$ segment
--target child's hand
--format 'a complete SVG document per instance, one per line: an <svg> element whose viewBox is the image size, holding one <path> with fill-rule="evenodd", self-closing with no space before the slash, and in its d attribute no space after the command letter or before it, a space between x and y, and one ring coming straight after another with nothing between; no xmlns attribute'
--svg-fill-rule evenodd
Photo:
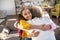
<svg viewBox="0 0 60 40"><path fill-rule="evenodd" d="M38 36L40 32L39 31L35 32L35 30L31 33L32 37L37 37Z"/></svg>
<svg viewBox="0 0 60 40"><path fill-rule="evenodd" d="M28 34L28 38L31 38L33 36L30 34Z"/></svg>
<svg viewBox="0 0 60 40"><path fill-rule="evenodd" d="M46 25L44 24L39 28L44 31L51 29L51 26L50 25Z"/></svg>
<svg viewBox="0 0 60 40"><path fill-rule="evenodd" d="M52 29L51 28L51 26L50 25L46 25L44 26L46 30Z"/></svg>

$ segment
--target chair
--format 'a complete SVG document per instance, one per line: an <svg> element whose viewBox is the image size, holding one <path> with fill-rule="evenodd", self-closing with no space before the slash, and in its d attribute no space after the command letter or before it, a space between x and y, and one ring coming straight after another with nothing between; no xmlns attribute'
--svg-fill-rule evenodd
<svg viewBox="0 0 60 40"><path fill-rule="evenodd" d="M54 16L59 17L60 15L60 4L56 4L52 10L51 8L51 16Z"/></svg>

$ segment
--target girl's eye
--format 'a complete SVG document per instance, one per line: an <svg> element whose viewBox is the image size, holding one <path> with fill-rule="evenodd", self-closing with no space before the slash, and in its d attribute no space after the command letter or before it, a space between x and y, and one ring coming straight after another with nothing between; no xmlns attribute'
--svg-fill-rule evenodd
<svg viewBox="0 0 60 40"><path fill-rule="evenodd" d="M26 15L27 15L27 13L23 14Z"/></svg>
<svg viewBox="0 0 60 40"><path fill-rule="evenodd" d="M32 12L27 12L30 14Z"/></svg>

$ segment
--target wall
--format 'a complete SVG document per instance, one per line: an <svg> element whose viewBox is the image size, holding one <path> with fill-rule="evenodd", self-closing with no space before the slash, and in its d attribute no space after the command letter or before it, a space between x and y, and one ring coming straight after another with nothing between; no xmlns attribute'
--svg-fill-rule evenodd
<svg viewBox="0 0 60 40"><path fill-rule="evenodd" d="M2 10L6 11L6 14L9 15L15 15L16 14L15 11L15 4L14 0L0 0L0 10Z"/></svg>

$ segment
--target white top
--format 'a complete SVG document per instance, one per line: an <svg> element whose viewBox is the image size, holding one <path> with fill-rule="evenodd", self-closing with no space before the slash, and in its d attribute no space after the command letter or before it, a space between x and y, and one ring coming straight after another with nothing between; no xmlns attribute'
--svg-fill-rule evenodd
<svg viewBox="0 0 60 40"><path fill-rule="evenodd" d="M32 29L27 31L29 32L27 33L31 33L33 30L41 32L40 33L38 36L39 37L32 37L32 40L56 40L54 35L54 31L52 30L43 31L38 29ZM47 17L43 18L35 18L31 20L27 21L28 22L32 24L33 25L38 25L45 24L49 24L53 23L50 18L45 18ZM56 27L55 25L55 27L54 30Z"/></svg>

